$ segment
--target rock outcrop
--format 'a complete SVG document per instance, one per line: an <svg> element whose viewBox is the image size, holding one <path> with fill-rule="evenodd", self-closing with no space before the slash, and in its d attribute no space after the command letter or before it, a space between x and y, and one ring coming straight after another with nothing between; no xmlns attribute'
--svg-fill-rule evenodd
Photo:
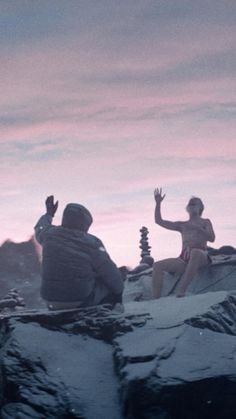
<svg viewBox="0 0 236 419"><path fill-rule="evenodd" d="M110 311L106 306L94 307L84 310L70 310L50 312L44 309L18 312L14 314L1 315L0 321L1 359L1 392L0 396L1 418L44 419L61 418L112 419L233 419L236 414L236 295L221 291L196 295L183 298L168 297L157 300L127 303L123 314Z"/></svg>
<svg viewBox="0 0 236 419"><path fill-rule="evenodd" d="M1 275L11 275L15 277L22 278L29 277L33 274L40 273L40 264L38 255L36 250L36 246L33 238L28 241L19 243L15 243L9 240L5 241L0 248L0 257Z"/></svg>
<svg viewBox="0 0 236 419"><path fill-rule="evenodd" d="M40 297L39 291L41 282L40 271L41 271L40 262L34 239L33 238L28 241L20 243L15 243L9 240L2 244L0 248L0 298L2 298L12 289L16 288L19 292L21 296L25 301L28 308L38 308L46 306Z"/></svg>
<svg viewBox="0 0 236 419"><path fill-rule="evenodd" d="M147 320L145 327L138 329L116 339L116 356L120 366L119 371L122 384L122 399L126 418L131 419L136 418L140 419L163 418L174 419L195 418L215 418L219 419L233 418L236 413L234 402L236 363L235 355L236 351L235 323L236 319L236 296L219 292L178 299L171 297L161 299L158 305L155 301L150 303L149 313L151 318ZM147 303L132 303L128 305L134 313L145 307ZM193 312L199 310L199 315Z"/></svg>
<svg viewBox="0 0 236 419"><path fill-rule="evenodd" d="M206 267L202 268L190 284L187 290L187 295L203 293L215 291L225 291L236 290L236 254L233 253L228 255L220 253L218 253L211 256L212 264ZM146 300L150 300L152 295L151 284L152 268L148 267L145 269L139 269L139 267L128 274L125 290L125 296L124 298L126 302L135 300L137 301ZM173 294L176 286L180 279L180 275L165 273L164 276L164 284L162 292L162 296L165 297Z"/></svg>
<svg viewBox="0 0 236 419"><path fill-rule="evenodd" d="M25 306L25 303L22 297L20 297L18 292L16 289L12 289L1 299L0 300L0 311L11 309L10 310L17 308L20 308Z"/></svg>
<svg viewBox="0 0 236 419"><path fill-rule="evenodd" d="M236 255L233 247L225 246L220 249L208 249L213 261L212 265L200 271L189 287L187 297L177 298L172 296L178 277L167 273L161 300L151 300L151 265L143 263L127 277L124 296L125 312L119 313L110 310L107 306L93 307L86 309L48 312L39 296L40 278L40 266L33 240L18 245L7 241L0 249L0 278L2 294L0 301L0 418L5 419L167 419L233 419L236 413ZM11 288L17 288L21 293L14 290L8 293ZM27 309L23 308L25 299Z"/></svg>

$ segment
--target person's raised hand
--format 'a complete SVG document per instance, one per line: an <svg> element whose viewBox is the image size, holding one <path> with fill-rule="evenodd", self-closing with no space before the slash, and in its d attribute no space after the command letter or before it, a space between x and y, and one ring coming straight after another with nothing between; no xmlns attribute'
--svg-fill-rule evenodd
<svg viewBox="0 0 236 419"><path fill-rule="evenodd" d="M50 196L48 196L45 202L46 206L46 210L47 214L53 217L54 217L55 214L57 210L58 206L58 202L57 200L54 204L54 196L52 195Z"/></svg>
<svg viewBox="0 0 236 419"><path fill-rule="evenodd" d="M154 197L157 204L160 204L163 200L165 197L165 193L163 196L162 193L162 188L156 188L154 191Z"/></svg>

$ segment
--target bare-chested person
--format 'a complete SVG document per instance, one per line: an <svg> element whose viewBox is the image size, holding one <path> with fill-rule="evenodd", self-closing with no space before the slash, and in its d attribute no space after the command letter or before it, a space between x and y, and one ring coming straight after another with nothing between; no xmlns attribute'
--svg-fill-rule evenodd
<svg viewBox="0 0 236 419"><path fill-rule="evenodd" d="M189 214L189 221L179 221L173 222L162 219L161 212L161 203L165 197L162 193L162 188L154 190L155 202L156 200L155 218L155 222L163 228L180 232L182 236L182 251L179 257L175 258L170 258L158 261L154 264L153 273L153 298L159 298L161 294L163 282L164 272L170 272L183 274L176 291L176 296L180 297L184 296L187 288L193 278L199 269L211 262L206 249L207 241L214 242L215 238L215 234L210 220L202 218L201 216L204 209L204 206L200 198L192 197L188 203L186 209Z"/></svg>

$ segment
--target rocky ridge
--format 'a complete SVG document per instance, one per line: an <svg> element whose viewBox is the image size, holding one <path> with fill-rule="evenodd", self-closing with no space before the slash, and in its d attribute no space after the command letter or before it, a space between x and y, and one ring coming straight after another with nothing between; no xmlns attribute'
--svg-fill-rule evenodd
<svg viewBox="0 0 236 419"><path fill-rule="evenodd" d="M49 418L122 419L168 419L203 418L232 419L236 413L235 393L236 389L236 295L222 291L191 296L180 299L169 297L151 301L125 303L125 313L117 313L104 306L81 310L71 310L51 312L44 310L28 310L16 313L1 315L0 323L1 327L1 415L2 419L19 418L29 418L42 419Z"/></svg>
<svg viewBox="0 0 236 419"><path fill-rule="evenodd" d="M5 419L76 419L233 419L236 414L236 255L228 245L223 252L212 251L212 265L200 271L190 286L186 297L179 299L173 296L175 285L179 278L167 273L162 299L150 301L152 268L143 264L133 273L129 273L124 296L125 313L119 313L105 306L51 312L44 308L39 296L40 270L32 245L26 243L23 247L8 243L0 254L3 264L0 273L2 292L6 290L0 301L0 390L0 418ZM16 264L11 267L11 257L15 257ZM16 287L21 293L8 290ZM22 295L27 303L25 309Z"/></svg>

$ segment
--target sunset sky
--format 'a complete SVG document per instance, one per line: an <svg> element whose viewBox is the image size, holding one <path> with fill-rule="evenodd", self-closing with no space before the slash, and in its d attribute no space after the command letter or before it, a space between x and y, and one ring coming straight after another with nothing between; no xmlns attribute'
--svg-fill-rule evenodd
<svg viewBox="0 0 236 419"><path fill-rule="evenodd" d="M181 248L181 236L177 233L165 230L154 224L154 188L161 185L166 195L162 209L163 217L172 220L187 220L185 208L188 199L193 195L201 197L205 204L204 216L212 220L216 234L215 248L227 244L236 246L236 141L235 137L236 119L236 0L44 0L0 0L1 85L0 111L1 222L0 241L10 238L16 241L27 240L33 233L33 227L40 215L44 213L44 201L47 195L54 194L60 203L54 223L59 225L64 206L69 202L78 202L88 206L94 217L94 224L89 232L101 237L114 262L134 266L139 262L139 230L143 224L150 229L150 242L155 259L178 255Z"/></svg>

